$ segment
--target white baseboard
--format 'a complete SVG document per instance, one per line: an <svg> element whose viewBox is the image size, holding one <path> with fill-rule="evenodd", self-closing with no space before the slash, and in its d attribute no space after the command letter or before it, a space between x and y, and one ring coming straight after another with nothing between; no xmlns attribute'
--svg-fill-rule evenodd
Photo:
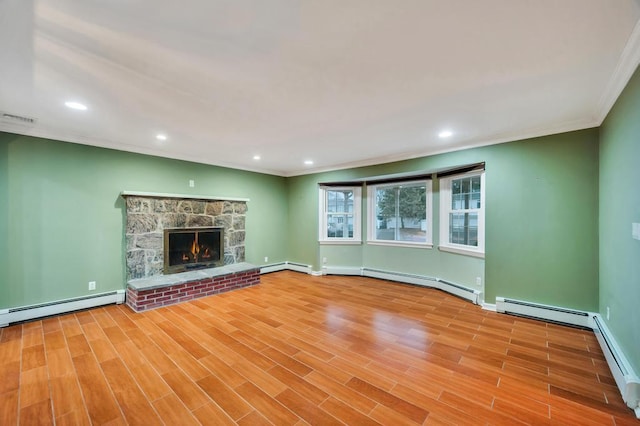
<svg viewBox="0 0 640 426"><path fill-rule="evenodd" d="M0 311L0 327L5 327L11 324L49 316L110 304L122 304L125 299L125 290L117 290L111 292L82 297L49 302L41 304L5 309Z"/></svg>
<svg viewBox="0 0 640 426"><path fill-rule="evenodd" d="M485 310L496 312L497 312L497 309L496 304L492 304L486 303L483 302L481 305L482 309Z"/></svg>

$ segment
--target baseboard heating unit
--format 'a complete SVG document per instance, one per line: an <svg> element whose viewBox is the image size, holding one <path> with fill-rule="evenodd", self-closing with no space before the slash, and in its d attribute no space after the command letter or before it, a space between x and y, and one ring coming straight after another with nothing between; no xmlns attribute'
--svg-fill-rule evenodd
<svg viewBox="0 0 640 426"><path fill-rule="evenodd" d="M5 327L11 324L49 316L110 304L122 304L125 299L125 290L114 291L76 298L62 300L27 306L0 310L0 327Z"/></svg>
<svg viewBox="0 0 640 426"><path fill-rule="evenodd" d="M499 313L504 313L537 319L541 319L552 322L592 329L591 318L591 314L587 312L558 307L547 305L534 303L501 297L496 297L496 311Z"/></svg>
<svg viewBox="0 0 640 426"><path fill-rule="evenodd" d="M286 262L281 262L262 266L260 270L260 274L270 273L285 270L290 270L298 272L306 273L311 275L315 275L312 270L312 266L310 265L300 263L285 261Z"/></svg>
<svg viewBox="0 0 640 426"><path fill-rule="evenodd" d="M627 406L633 410L638 418L640 418L640 380L633 370L630 364L618 346L606 325L599 315L593 316L593 329L618 387Z"/></svg>
<svg viewBox="0 0 640 426"><path fill-rule="evenodd" d="M446 292L467 300L475 304L479 304L480 300L481 292L443 279L415 274L387 271L370 268L361 268L362 276L370 277L423 286L439 289Z"/></svg>

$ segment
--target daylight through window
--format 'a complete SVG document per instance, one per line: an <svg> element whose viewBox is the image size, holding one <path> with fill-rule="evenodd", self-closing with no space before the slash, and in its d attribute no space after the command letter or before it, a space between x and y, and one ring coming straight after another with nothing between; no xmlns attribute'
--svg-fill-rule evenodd
<svg viewBox="0 0 640 426"><path fill-rule="evenodd" d="M379 243L421 244L426 245L431 244L431 180L418 181L373 185L368 188L368 197L370 201L369 234L368 242Z"/></svg>
<svg viewBox="0 0 640 426"><path fill-rule="evenodd" d="M358 187L338 188L330 187L320 187L320 205L321 209L319 239L321 241L348 241L360 242L360 206L361 202L360 197L361 189Z"/></svg>
<svg viewBox="0 0 640 426"><path fill-rule="evenodd" d="M484 173L475 173L459 176L448 177L440 179L441 205L441 219L440 246L444 248L451 248L459 250L468 251L479 254L484 252Z"/></svg>

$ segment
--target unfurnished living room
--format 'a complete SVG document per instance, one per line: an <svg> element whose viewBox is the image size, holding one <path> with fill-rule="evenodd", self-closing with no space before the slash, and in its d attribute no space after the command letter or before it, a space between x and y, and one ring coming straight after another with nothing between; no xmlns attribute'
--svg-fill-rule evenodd
<svg viewBox="0 0 640 426"><path fill-rule="evenodd" d="M0 0L0 425L166 424L259 425L412 425L459 424L640 425L640 227L640 0L507 1L431 0L260 1L188 0L181 2L66 0Z"/></svg>

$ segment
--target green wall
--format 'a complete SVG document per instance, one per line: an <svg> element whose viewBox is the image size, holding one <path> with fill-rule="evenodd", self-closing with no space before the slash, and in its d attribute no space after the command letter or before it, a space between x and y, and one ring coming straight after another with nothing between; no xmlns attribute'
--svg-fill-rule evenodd
<svg viewBox="0 0 640 426"><path fill-rule="evenodd" d="M8 300L8 210L8 145L2 142L2 135L0 132L0 301L4 300ZM4 303L0 302L0 309Z"/></svg>
<svg viewBox="0 0 640 426"><path fill-rule="evenodd" d="M640 166L638 162L640 158L640 70L636 70L634 75L610 112L600 129L600 219L599 223L600 249L600 312L605 319L608 306L610 310L610 318L607 323L637 373L640 372L640 294L640 241L631 238L631 223L640 223Z"/></svg>
<svg viewBox="0 0 640 426"><path fill-rule="evenodd" d="M593 311L598 307L598 137L597 128L487 147L487 154L486 273L488 301L501 296L565 307Z"/></svg>
<svg viewBox="0 0 640 426"><path fill-rule="evenodd" d="M311 264L317 271L324 256L332 266L363 266L435 276L474 287L476 276L484 277L486 302L494 303L496 295L585 310L596 310L598 305L598 129L580 131L373 166L289 178L289 213L294 231L290 236L290 260ZM365 245L348 248L318 244L318 183L468 164L486 162L486 236L484 260L432 249L403 248ZM438 184L434 181L434 246L438 240ZM361 264L345 265L360 260Z"/></svg>
<svg viewBox="0 0 640 426"><path fill-rule="evenodd" d="M0 133L0 194L3 200L0 221L7 224L7 238L2 238L3 268L0 308L14 307L86 295L88 281L97 281L97 293L125 288L124 235L125 212L124 201L119 195L122 190L249 198L246 226L246 260L259 265L266 255L274 262L287 260L288 246L285 236L288 228L287 190L285 178L267 175L49 140ZM196 180L194 189L187 186L190 179Z"/></svg>

